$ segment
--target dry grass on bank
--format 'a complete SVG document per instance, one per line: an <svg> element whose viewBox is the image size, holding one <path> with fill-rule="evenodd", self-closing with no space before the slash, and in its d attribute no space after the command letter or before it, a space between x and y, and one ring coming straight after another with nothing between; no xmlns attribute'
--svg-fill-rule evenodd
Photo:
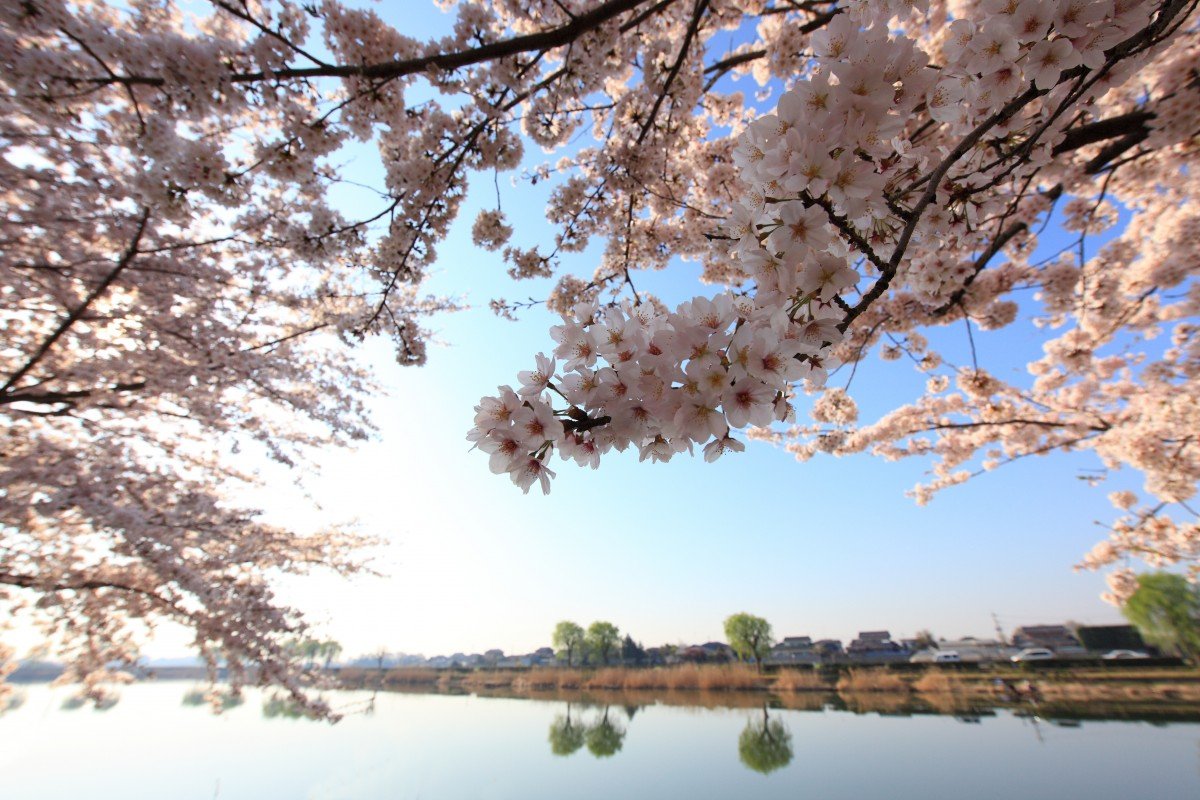
<svg viewBox="0 0 1200 800"><path fill-rule="evenodd" d="M506 688L512 686L516 677L514 673L505 671L475 670L462 676L460 684L463 688L475 690L482 689Z"/></svg>
<svg viewBox="0 0 1200 800"><path fill-rule="evenodd" d="M908 683L898 675L879 669L850 669L847 673L843 674L837 682L837 692L842 693L883 692L906 693L910 690Z"/></svg>
<svg viewBox="0 0 1200 800"><path fill-rule="evenodd" d="M772 689L781 692L830 692L834 687L815 670L787 669L781 669L776 675Z"/></svg>
<svg viewBox="0 0 1200 800"><path fill-rule="evenodd" d="M625 690L712 691L742 691L762 688L765 681L753 668L745 665L704 665L685 664L665 668L643 669L607 668L596 670L583 684L584 689Z"/></svg>
<svg viewBox="0 0 1200 800"><path fill-rule="evenodd" d="M461 688L471 690L491 690L509 687L513 692L538 693L567 691L602 692L723 692L752 691L770 688L770 679L757 673L754 668L744 665L696 665L686 664L663 668L639 668L605 667L590 672L568 668L540 668L523 671L494 671L480 670L455 676L454 680ZM829 690L828 684L821 684L819 688Z"/></svg>
<svg viewBox="0 0 1200 800"><path fill-rule="evenodd" d="M663 671L667 679L667 688L672 690L709 692L710 691L740 691L753 690L763 687L764 681L754 668L743 665L682 665Z"/></svg>
<svg viewBox="0 0 1200 800"><path fill-rule="evenodd" d="M627 688L626 682L629 671L625 669L612 667L606 667L596 671L584 681L583 688L591 690L619 690Z"/></svg>
<svg viewBox="0 0 1200 800"><path fill-rule="evenodd" d="M967 683L956 675L940 670L928 670L917 680L913 683L912 688L920 694L938 694L942 695L955 694L967 694L968 688Z"/></svg>

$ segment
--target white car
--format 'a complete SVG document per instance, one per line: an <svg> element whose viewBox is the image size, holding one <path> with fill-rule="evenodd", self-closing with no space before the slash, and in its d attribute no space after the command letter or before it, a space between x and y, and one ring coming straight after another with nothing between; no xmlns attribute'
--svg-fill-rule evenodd
<svg viewBox="0 0 1200 800"><path fill-rule="evenodd" d="M1151 657L1147 653L1136 651L1121 649L1117 649L1104 654L1101 659L1108 660L1143 659Z"/></svg>
<svg viewBox="0 0 1200 800"><path fill-rule="evenodd" d="M1026 648L1011 657L1011 661L1015 663L1037 661L1052 660L1056 658L1055 652L1045 648Z"/></svg>
<svg viewBox="0 0 1200 800"><path fill-rule="evenodd" d="M951 651L940 651L935 654L933 659L933 663L961 663L962 659L957 651L949 650Z"/></svg>

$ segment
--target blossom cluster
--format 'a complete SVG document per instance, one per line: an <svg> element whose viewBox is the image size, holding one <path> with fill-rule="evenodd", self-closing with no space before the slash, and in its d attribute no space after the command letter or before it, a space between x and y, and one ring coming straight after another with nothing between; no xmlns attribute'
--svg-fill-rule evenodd
<svg viewBox="0 0 1200 800"><path fill-rule="evenodd" d="M853 315L843 296L868 275L882 275L930 299L948 298L975 276L966 262L944 258L940 248L980 249L991 235L984 222L1005 213L1013 198L1006 188L978 194L970 188L989 182L1006 187L1029 176L1041 162L1034 154L1014 163L993 157L994 141L976 135L979 145L952 150L945 143L989 131L1003 108L1004 137L1027 141L1030 152L1045 152L1053 140L1038 141L1032 131L1051 126L1057 102L1030 105L1035 98L1057 90L1064 71L1080 66L1101 68L1104 50L1148 22L1143 7L1104 0L1068 0L1061 2L983 2L977 19L957 19L947 27L938 69L916 38L888 27L895 10L888 4L857 4L851 13L839 14L810 38L814 56L805 75L781 97L776 111L750 123L732 153L744 194L726 225L728 273L743 293L685 302L674 314L647 315L628 305L603 310L584 303L552 331L568 375L554 376L555 362L541 356L518 392L503 386L499 395L483 399L468 438L491 456L492 471L508 473L526 491L536 480L548 491L547 455L553 450L593 467L603 451L635 444L644 458L662 459L701 443L708 459L742 446L731 433L744 425L764 426L789 416L791 384L802 378L821 384L831 353ZM1012 306L999 306L990 312L997 325L1012 320ZM922 109L940 135L920 140ZM568 406L556 412L542 394L559 394ZM1100 89L1076 93L1090 100Z"/></svg>
<svg viewBox="0 0 1200 800"><path fill-rule="evenodd" d="M833 308L813 298L790 312L757 306L749 296L724 293L712 298L694 298L667 314L649 304L627 304L599 309L595 304L580 304L550 332L558 344L551 358L539 353L534 370L519 373L520 388L505 386L476 406L475 425L467 437L489 456L492 472L506 473L526 492L536 481L546 493L554 473L547 465L548 455L556 449L562 457L595 469L603 453L635 446L642 460L663 461L701 444L707 461L745 446L733 436L734 429L791 418L791 385L800 380L821 384L829 367L827 350L840 339Z"/></svg>

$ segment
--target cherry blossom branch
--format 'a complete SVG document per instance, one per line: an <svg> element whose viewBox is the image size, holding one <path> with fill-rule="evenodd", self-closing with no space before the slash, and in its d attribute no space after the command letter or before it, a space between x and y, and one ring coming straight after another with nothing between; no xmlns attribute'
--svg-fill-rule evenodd
<svg viewBox="0 0 1200 800"><path fill-rule="evenodd" d="M494 42L464 50L380 63L359 65L332 65L304 68L293 68L230 74L224 80L233 84L328 77L347 78L393 78L419 74L431 69L450 70L496 60L534 50L546 50L565 45L614 18L645 4L649 0L608 0L602 4L556 28ZM162 77L124 75L107 78L87 79L95 83L120 83L161 87L167 83ZM657 4L666 8L668 2Z"/></svg>
<svg viewBox="0 0 1200 800"><path fill-rule="evenodd" d="M1146 110L1139 110L1089 123L1067 130L1063 139L1052 150L1053 155L1058 156L1088 145L1115 138L1138 134L1149 134L1148 124L1155 119L1156 113Z"/></svg>
<svg viewBox="0 0 1200 800"><path fill-rule="evenodd" d="M692 42L700 26L710 0L697 0L694 9L691 20L684 35L684 39L676 59L668 73L661 90L657 95L649 114L636 140L637 145L642 144L654 123L656 119L662 104L670 92L671 87L685 61Z"/></svg>
<svg viewBox="0 0 1200 800"><path fill-rule="evenodd" d="M946 302L931 313L934 318L942 317L955 307L960 304L977 276L985 269L992 258L1016 236L1028 230L1028 225L1022 221L1010 226L994 237L986 249L982 252L973 265L971 274L965 279L963 286L955 291Z"/></svg>
<svg viewBox="0 0 1200 800"><path fill-rule="evenodd" d="M740 65L763 58L767 55L767 49L758 48L729 56L706 67L704 71L706 75L710 75L703 88L704 93L709 92L721 78ZM841 7L818 15L799 27L799 33L807 35L823 27L835 18L842 11ZM793 9L780 9L780 13L791 11ZM801 10L798 5L795 10ZM812 10L810 7L804 10Z"/></svg>
<svg viewBox="0 0 1200 800"><path fill-rule="evenodd" d="M224 0L208 0L214 5L235 17L248 23L266 35L278 41L298 54L308 59L315 64L324 67L330 66L325 62L313 55L277 31L270 28L250 14L248 10L244 11L237 8Z"/></svg>
<svg viewBox="0 0 1200 800"><path fill-rule="evenodd" d="M15 393L10 393L6 396L0 396L0 405L15 403L54 404L91 397L98 391L106 393L121 393L138 391L144 389L147 385L146 381L134 381L125 383L119 383L109 386L96 389L83 389L70 391L44 392L19 391Z"/></svg>
<svg viewBox="0 0 1200 800"><path fill-rule="evenodd" d="M1032 86L1022 94L1006 103L1004 107L994 113L962 139L954 149L920 183L928 182L925 191L909 213L909 217L898 239L892 256L883 272L872 287L846 315L837 327L843 333L853 321L887 290L924 210L933 202L942 179L952 166L976 145L989 130L1013 117L1018 111L1037 97L1048 92Z"/></svg>
<svg viewBox="0 0 1200 800"><path fill-rule="evenodd" d="M150 209L143 210L139 217L136 229L129 244L113 269L89 293L79 305L69 313L66 317L18 370L12 374L0 389L0 395L8 393L49 351L53 346L84 314L94 301L104 294L112 284L130 264L138 253L138 246L150 217Z"/></svg>

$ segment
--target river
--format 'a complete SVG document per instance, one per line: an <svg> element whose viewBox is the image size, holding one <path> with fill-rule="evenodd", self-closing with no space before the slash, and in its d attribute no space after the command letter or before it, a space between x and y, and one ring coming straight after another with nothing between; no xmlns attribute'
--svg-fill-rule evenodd
<svg viewBox="0 0 1200 800"><path fill-rule="evenodd" d="M792 701L793 708L769 707L752 698L696 700L712 707L615 697L593 702L427 694L335 692L328 699L347 714L337 725L290 717L260 692L247 691L244 703L219 715L187 702L188 684L167 682L124 687L119 703L108 709L62 708L68 692L39 685L22 687L23 704L0 716L0 765L4 797L10 800L187 799L358 798L727 798L971 798L975 800L1200 798L1200 724L1194 721L1068 719L1043 713L1037 708L962 710L957 713L920 713L876 699L834 707L815 697Z"/></svg>

